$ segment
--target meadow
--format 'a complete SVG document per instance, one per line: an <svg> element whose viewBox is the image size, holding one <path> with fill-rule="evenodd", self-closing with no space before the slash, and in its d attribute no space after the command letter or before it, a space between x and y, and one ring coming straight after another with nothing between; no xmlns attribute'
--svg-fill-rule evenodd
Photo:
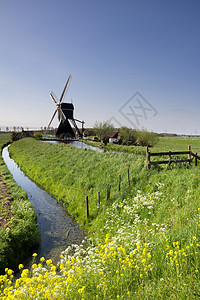
<svg viewBox="0 0 200 300"><path fill-rule="evenodd" d="M59 266L54 266L51 261L41 257L39 265L33 262L32 269L25 269L23 259L19 265L20 276L16 281L10 268L6 268L5 274L0 276L0 298L7 299L82 299L199 299L200 245L199 227L200 223L200 201L199 166L189 165L175 165L160 167L152 167L149 172L146 168L145 156L126 153L100 153L90 150L78 149L66 144L50 144L31 139L23 139L11 145L10 150L11 155L30 178L54 196L77 221L81 225L88 230L88 238L81 246L73 245L61 254ZM166 150L185 150L190 143L194 152L200 148L198 139L168 139L162 138L158 145L151 151ZM89 198L89 219L86 215L85 198L87 194ZM108 182L111 186L110 199L106 198L106 189ZM117 190L119 174L121 175L121 190ZM100 196L100 208L97 202L97 195L100 190ZM128 168L130 173L130 187L128 183L127 173ZM38 254L34 253L33 259Z"/></svg>
<svg viewBox="0 0 200 300"><path fill-rule="evenodd" d="M181 151L187 151L189 145L191 146L191 150L195 153L200 153L200 138L198 137L179 136L175 137L162 137L160 138L158 143L153 147L153 151L157 152L158 151L176 151L174 150Z"/></svg>
<svg viewBox="0 0 200 300"><path fill-rule="evenodd" d="M8 266L18 271L18 265L22 260L25 261L30 257L30 252L35 250L39 243L39 232L36 217L33 206L28 200L27 194L16 184L4 163L1 155L0 158L0 181L1 185L0 196L0 216L3 221L0 227L0 274L3 274L6 267ZM8 144L10 139L10 134L0 133L0 148Z"/></svg>
<svg viewBox="0 0 200 300"><path fill-rule="evenodd" d="M81 246L73 245L63 252L58 266L54 266L51 261L41 257L39 264L33 264L30 270L24 268L23 260L19 265L20 277L15 281L11 269L7 268L5 274L0 277L1 288L0 297L4 299L70 299L193 299L199 299L200 245L199 227L200 223L200 201L199 166L182 164L182 165L146 168L145 156L136 154L107 152L101 153L90 150L78 149L66 144L50 144L31 139L24 139L12 144L10 148L10 153L25 173L40 186L52 194L63 206L88 232L88 238ZM174 140L177 144L174 149L179 150L186 150L189 141L193 151L199 151L199 140L188 140ZM172 150L173 140L169 141L164 138L162 146L158 144L152 151L163 150ZM85 200L87 195L89 199L89 218L87 218ZM111 184L110 198L105 197L107 184ZM118 187L119 173L121 177L121 187L119 192ZM97 202L97 195L100 190L100 208ZM130 175L130 186L127 177L128 168ZM33 258L38 254L34 253Z"/></svg>

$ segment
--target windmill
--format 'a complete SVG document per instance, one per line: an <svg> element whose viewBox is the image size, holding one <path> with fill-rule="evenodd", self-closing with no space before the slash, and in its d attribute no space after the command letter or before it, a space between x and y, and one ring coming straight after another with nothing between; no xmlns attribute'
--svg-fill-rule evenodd
<svg viewBox="0 0 200 300"><path fill-rule="evenodd" d="M82 137L83 135L84 127L83 129L84 123L84 121L81 121L74 118L74 105L71 103L66 103L62 102L68 86L71 79L71 75L69 75L68 79L62 93L60 98L58 102L57 98L52 91L50 94L50 96L53 101L56 105L56 109L48 125L47 130L48 131L53 120L57 112L58 112L58 118L60 122L56 134L56 136L64 136L73 137L77 136ZM82 124L82 131L81 133L76 123L77 122L78 122ZM71 122L75 129L75 133L70 123Z"/></svg>

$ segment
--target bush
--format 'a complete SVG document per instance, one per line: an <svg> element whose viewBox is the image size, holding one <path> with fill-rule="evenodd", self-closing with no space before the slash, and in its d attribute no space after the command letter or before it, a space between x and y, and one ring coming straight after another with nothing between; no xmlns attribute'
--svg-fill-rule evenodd
<svg viewBox="0 0 200 300"><path fill-rule="evenodd" d="M152 132L148 132L148 131L144 129L140 131L134 130L136 129L131 129L125 126L120 128L120 139L122 140L122 144L130 146L130 145L149 146L153 146L157 143L159 138L157 133Z"/></svg>
<svg viewBox="0 0 200 300"><path fill-rule="evenodd" d="M143 146L153 146L157 143L159 138L157 133L151 132L146 131L148 130L143 129L142 131L138 131L138 145Z"/></svg>
<svg viewBox="0 0 200 300"><path fill-rule="evenodd" d="M129 145L136 145L137 143L137 138L138 134L136 130L134 129L129 129L129 128L124 126L120 128L120 139L122 140L122 144Z"/></svg>
<svg viewBox="0 0 200 300"><path fill-rule="evenodd" d="M34 137L38 138L43 137L43 134L40 132L36 132L34 135Z"/></svg>
<svg viewBox="0 0 200 300"><path fill-rule="evenodd" d="M16 141L25 137L25 135L26 137L25 132L21 131L23 132L14 132L16 131L12 132L11 136L11 140L14 141Z"/></svg>

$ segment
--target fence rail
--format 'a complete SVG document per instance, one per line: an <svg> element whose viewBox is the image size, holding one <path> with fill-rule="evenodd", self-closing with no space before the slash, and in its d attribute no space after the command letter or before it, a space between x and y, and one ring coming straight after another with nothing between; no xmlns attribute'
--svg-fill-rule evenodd
<svg viewBox="0 0 200 300"><path fill-rule="evenodd" d="M177 151L159 152L153 153L149 152L149 148L147 147L146 151L147 163L147 169L150 169L151 165L163 164L180 163L185 163L183 162L190 164L194 158L195 160L195 166L197 166L197 161L200 160L200 156L197 155L197 153L193 153L191 150L191 146L188 146L188 151ZM169 156L169 158L168 160L156 161L151 161L151 157L158 157L160 156ZM175 155L188 155L187 159L172 159L172 155L173 157Z"/></svg>

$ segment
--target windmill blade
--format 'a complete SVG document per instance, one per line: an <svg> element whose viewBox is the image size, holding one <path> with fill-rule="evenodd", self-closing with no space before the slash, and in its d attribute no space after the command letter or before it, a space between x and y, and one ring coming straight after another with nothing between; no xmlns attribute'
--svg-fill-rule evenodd
<svg viewBox="0 0 200 300"><path fill-rule="evenodd" d="M83 135L80 131L77 125L76 124L75 119L71 119L73 120L70 120L75 128L76 130L77 136L78 134L81 138Z"/></svg>
<svg viewBox="0 0 200 300"><path fill-rule="evenodd" d="M59 104L58 109L58 110L60 114L62 121L63 123L66 119L66 117L61 108Z"/></svg>
<svg viewBox="0 0 200 300"><path fill-rule="evenodd" d="M55 97L52 91L50 94L50 96L51 98L56 105L58 105L58 104L55 99Z"/></svg>
<svg viewBox="0 0 200 300"><path fill-rule="evenodd" d="M58 109L59 108L57 108L54 113L50 121L46 130L46 132L47 132L55 116Z"/></svg>
<svg viewBox="0 0 200 300"><path fill-rule="evenodd" d="M71 74L70 74L67 81L61 96L60 98L59 105L61 103L65 93L68 85L70 81L71 77Z"/></svg>

